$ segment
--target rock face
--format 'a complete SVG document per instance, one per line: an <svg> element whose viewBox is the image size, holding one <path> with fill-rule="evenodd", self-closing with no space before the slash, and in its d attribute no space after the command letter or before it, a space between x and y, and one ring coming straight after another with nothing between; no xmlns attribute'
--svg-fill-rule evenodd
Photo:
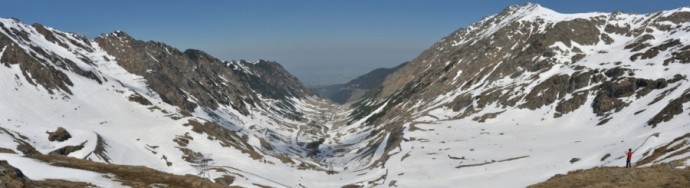
<svg viewBox="0 0 690 188"><path fill-rule="evenodd" d="M3 160L0 160L0 184L2 187L13 188L20 188L25 187L25 184L29 181L30 181L22 172L22 171L10 165L7 161Z"/></svg>
<svg viewBox="0 0 690 188"><path fill-rule="evenodd" d="M78 151L84 148L84 146L86 143L87 142L81 143L83 144L72 146L66 146L56 150L52 151L47 154L52 155L61 155L66 156L73 152Z"/></svg>
<svg viewBox="0 0 690 188"><path fill-rule="evenodd" d="M37 181L29 179L20 169L16 168L4 160L0 160L0 187L9 188L14 188L37 187L94 187L94 185L86 183L80 182L75 182L63 180L53 180L53 179L41 181ZM41 170L39 169L31 169L34 170Z"/></svg>
<svg viewBox="0 0 690 188"><path fill-rule="evenodd" d="M63 58L53 53L45 51L39 48L31 49L29 51L22 49L21 45L31 45L31 40L26 30L32 30L28 26L18 24L20 29L8 26L0 22L0 28L8 35L0 35L0 46L4 46L2 55L0 61L4 66L9 67L12 65L17 65L22 68L22 75L25 79L30 80L30 84L38 87L42 87L52 94L58 91L63 91L67 93L71 93L69 87L73 85L72 81L62 72L58 70L59 68L66 69L70 69L83 75L93 75L87 71L80 69L74 62L69 59ZM58 35L51 35L45 39L56 41L57 45L63 46L74 45L85 45L84 41L66 40L56 40L55 37L65 37ZM44 27L35 23L32 27L39 31L48 32ZM52 62L57 66L49 66L45 64L48 61ZM10 37L18 40L13 41Z"/></svg>

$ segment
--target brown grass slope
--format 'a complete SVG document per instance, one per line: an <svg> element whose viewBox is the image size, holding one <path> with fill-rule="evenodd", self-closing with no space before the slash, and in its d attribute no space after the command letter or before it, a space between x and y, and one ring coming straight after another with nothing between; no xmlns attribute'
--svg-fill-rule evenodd
<svg viewBox="0 0 690 188"><path fill-rule="evenodd" d="M656 165L656 166L641 168L604 167L599 167L591 169L574 171L570 172L566 175L557 175L544 182L530 186L530 188L575 187L590 187L594 188L605 187L680 187L685 188L690 187L690 168L678 169L669 164Z"/></svg>
<svg viewBox="0 0 690 188"><path fill-rule="evenodd" d="M176 175L158 171L156 170L141 166L136 166L120 165L101 163L69 157L52 155L35 155L30 157L46 162L52 165L85 170L115 175L116 181L120 181L124 185L134 187L149 187L153 186L176 187L192 187L205 188L228 187L233 187L231 186L218 184L197 176L189 175Z"/></svg>
<svg viewBox="0 0 690 188"><path fill-rule="evenodd" d="M592 169L572 171L565 175L560 174L555 176L544 182L530 186L534 188L545 187L626 187L690 187L690 168L679 169L679 167L684 167L684 161L690 160L689 156L666 163L656 163L654 162L685 154L690 151L686 147L690 138L690 133L677 137L672 141L653 150L652 154L644 153L642 159L634 164L636 166L643 166L651 165L651 167L635 168L609 167L597 167Z"/></svg>

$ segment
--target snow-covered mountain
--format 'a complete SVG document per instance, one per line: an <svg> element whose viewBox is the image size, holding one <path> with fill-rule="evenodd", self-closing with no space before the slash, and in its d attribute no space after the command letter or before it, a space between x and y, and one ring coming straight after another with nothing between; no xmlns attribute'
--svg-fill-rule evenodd
<svg viewBox="0 0 690 188"><path fill-rule="evenodd" d="M279 65L272 62L221 61L199 50L180 51L162 43L137 40L123 32L104 34L93 40L36 24L28 25L14 19L0 19L0 141L0 151L14 153L0 156L23 171L34 171L39 162L23 159L34 155L60 155L112 164L139 165L174 174L195 174L225 185L289 187L511 187L535 184L559 173L599 166L622 166L625 149L635 149L633 161L642 166L673 162L689 166L690 85L687 78L690 66L690 7L643 15L620 13L561 14L535 4L506 7L500 14L487 17L442 39L418 57L387 76L382 85L351 106L331 104L317 97ZM104 187L118 186L118 176L100 176L89 171L83 176L55 176L37 172L36 178L53 178L87 182ZM209 169L201 170L197 166L202 159L210 159Z"/></svg>
<svg viewBox="0 0 690 188"><path fill-rule="evenodd" d="M37 24L27 25L15 19L0 19L0 55L2 82L0 113L3 120L0 124L1 148L24 155L55 154L115 164L141 165L176 174L197 174L196 160L205 156L214 160L218 166L224 165L236 169L210 174L211 178L221 177L226 174L231 175L269 163L278 163L275 168L260 168L268 172L294 165L290 158L301 159L314 151L310 147L293 143L295 134L299 134L300 125L308 123L310 112L301 108L317 102L312 93L277 63L260 60L256 62L236 61L221 61L198 50L181 51L161 43L139 41L122 32L104 34L92 41L76 34L63 32ZM234 184L243 185L265 181L261 179L242 180L238 179ZM299 142L310 142L312 138L304 137Z"/></svg>
<svg viewBox="0 0 690 188"><path fill-rule="evenodd" d="M529 185L559 173L598 166L624 165L623 152L630 148L636 151L633 161L642 161L637 165L648 165L680 159L685 163L688 158L687 134L690 130L690 86L687 79L690 67L690 8L682 8L650 14L603 13L563 14L534 4L507 7L498 14L487 17L442 39L409 63L387 77L381 88L354 106L350 122L367 124L383 131L377 132L386 148L380 158L380 167L389 170L382 186L394 181L401 186L444 186L453 185L505 187ZM672 152L662 149L654 155L655 149L670 143L677 147Z"/></svg>

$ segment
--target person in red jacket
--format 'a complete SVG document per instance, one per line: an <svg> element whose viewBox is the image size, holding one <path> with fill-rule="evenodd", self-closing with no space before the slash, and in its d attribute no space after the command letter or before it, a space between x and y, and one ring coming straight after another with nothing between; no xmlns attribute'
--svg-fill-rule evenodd
<svg viewBox="0 0 690 188"><path fill-rule="evenodd" d="M632 167L631 162L632 155L633 153L631 149L629 147L629 149L626 153L627 157L626 168L630 168Z"/></svg>

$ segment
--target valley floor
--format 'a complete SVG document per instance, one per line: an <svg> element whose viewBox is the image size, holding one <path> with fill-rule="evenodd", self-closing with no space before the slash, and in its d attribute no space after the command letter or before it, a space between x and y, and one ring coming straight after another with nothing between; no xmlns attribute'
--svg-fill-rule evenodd
<svg viewBox="0 0 690 188"><path fill-rule="evenodd" d="M171 121L169 125L151 125L154 132L171 131L172 138L159 135L154 137L128 131L129 137L121 137L122 133L111 131L104 125L96 136L87 131L91 124L66 126L75 137L60 145L44 141L48 135L44 131L54 131L54 127L35 128L38 123L9 121L0 124L6 131L0 133L8 141L5 148L12 150L20 147L11 140L25 140L44 153L65 145L89 141L86 149L93 150L101 135L107 142L112 164L79 161L76 157L85 153L73 153L73 157L47 156L43 158L46 164L15 154L0 154L0 160L5 160L23 171L31 179L65 179L107 187L118 186L123 180L122 186L161 183L154 180L131 179L141 172L149 172L161 177L191 179L199 183L203 182L188 174L204 176L211 180L235 186L310 187L445 187L458 184L463 187L502 187L527 186L544 181L557 174L564 174L570 171L602 167L620 167L624 165L624 151L631 147L636 151L632 161L643 167L651 167L658 170L657 165L679 160L682 167L690 156L690 137L687 133L688 120L679 118L667 124L653 128L634 122L635 116L627 117L625 112L613 117L612 123L596 126L600 119L585 108L558 118L539 118L532 114L549 114L549 109L536 110L510 109L512 113L501 113L480 123L471 117L460 119L453 118L458 112L440 108L417 114L401 125L401 135L378 130L379 125L363 126L356 123L347 125L348 107L321 101L310 101L300 106L310 121L295 124L295 129L271 130L271 126L249 130L266 138L275 137L285 141L286 145L276 145L260 159L251 159L249 154L225 147L207 133L197 133L192 126L178 125L186 120ZM169 145L171 139L188 138L187 148L206 153L211 153L213 161L206 174L198 174L193 165L175 156L183 157L187 154L179 154L180 145ZM307 148L308 144L323 138L322 144L314 146L313 156L289 148ZM115 164L137 165L136 163L153 169L125 170L131 168ZM400 142L390 142L390 137L400 136ZM252 136L245 142L252 143L260 136ZM59 165L66 162L71 164L72 160L81 165ZM162 184L176 185L181 182L171 181ZM278 152L295 151L288 156ZM71 168L86 170L73 173ZM119 152L118 147L128 149ZM164 166L169 161L172 166ZM114 119L107 122L117 123Z"/></svg>

